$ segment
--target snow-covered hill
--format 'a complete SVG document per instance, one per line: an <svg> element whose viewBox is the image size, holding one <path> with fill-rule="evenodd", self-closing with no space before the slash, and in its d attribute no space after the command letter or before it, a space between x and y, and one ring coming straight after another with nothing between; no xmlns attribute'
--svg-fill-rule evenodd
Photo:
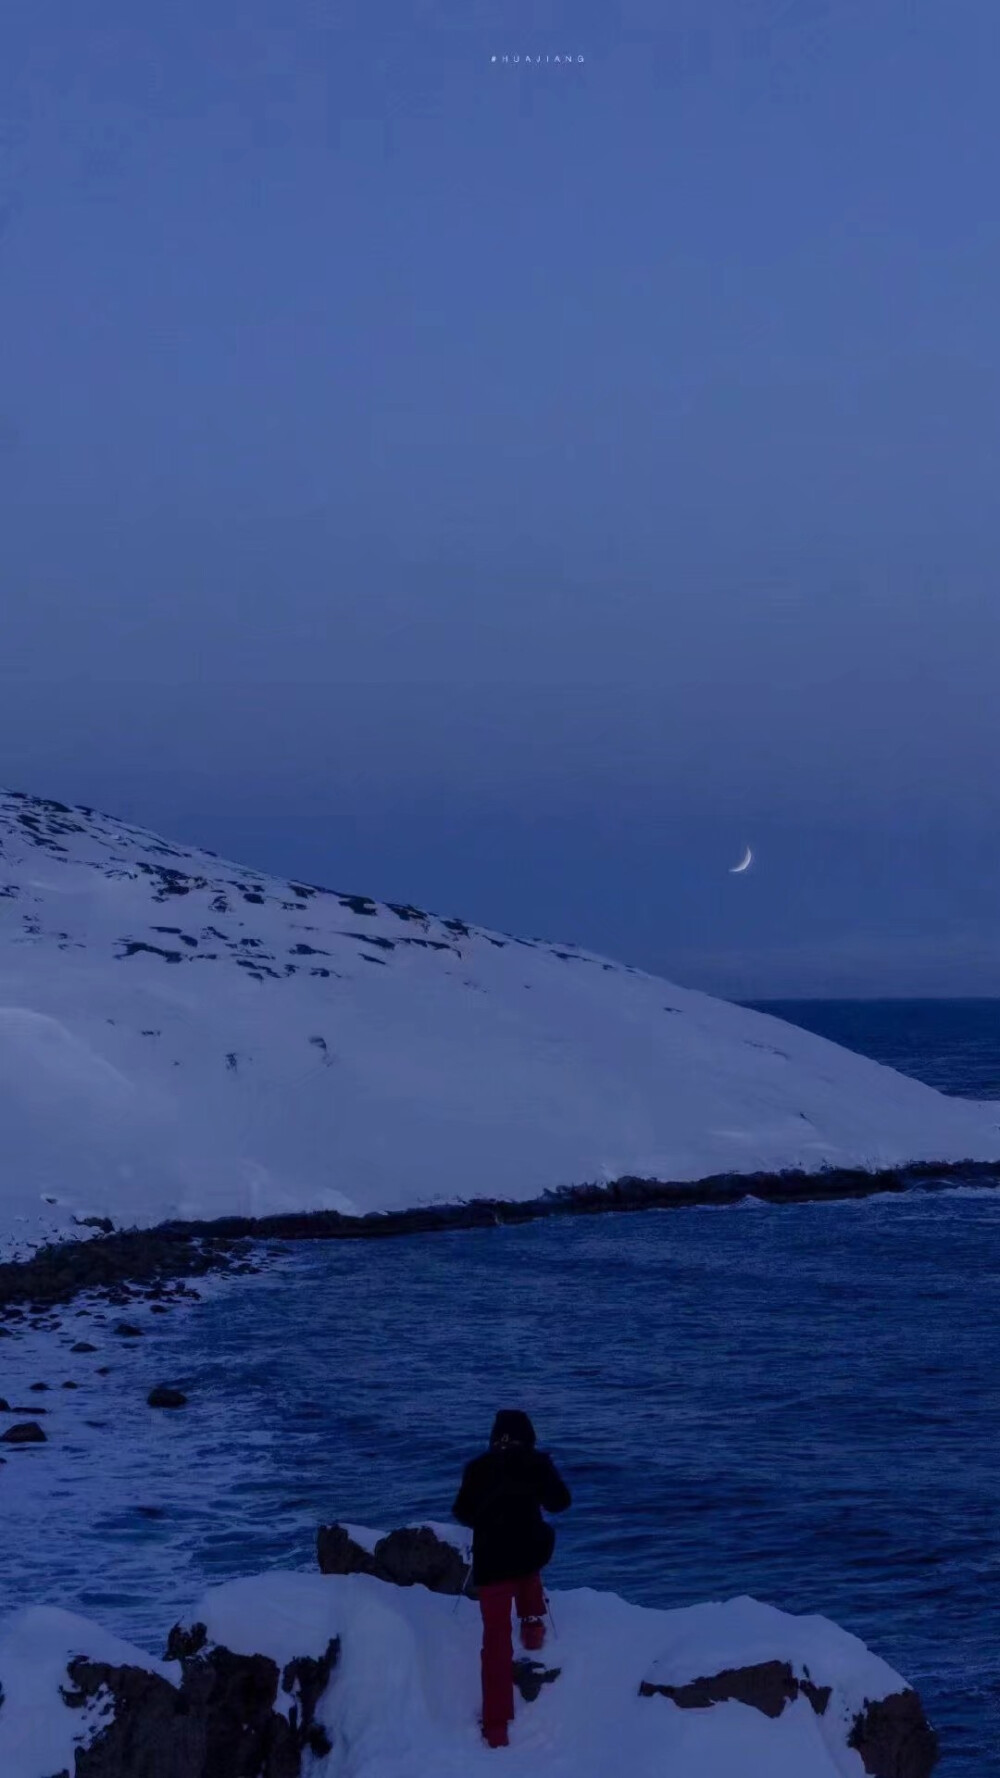
<svg viewBox="0 0 1000 1778"><path fill-rule="evenodd" d="M566 946L512 938L408 907L265 876L88 811L8 792L0 796L0 1243L21 1248L75 1227L74 1218L109 1216L119 1223L313 1209L367 1212L483 1197L533 1198L551 1188L634 1175L680 1183L727 1172L1000 1159L996 1110L951 1099L796 1028Z"/></svg>

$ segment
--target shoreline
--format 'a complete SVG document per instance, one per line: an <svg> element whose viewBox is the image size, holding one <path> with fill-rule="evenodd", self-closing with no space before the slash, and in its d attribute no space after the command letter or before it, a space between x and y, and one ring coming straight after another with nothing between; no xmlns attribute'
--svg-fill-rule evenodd
<svg viewBox="0 0 1000 1778"><path fill-rule="evenodd" d="M104 1291L123 1301L125 1293L181 1278L260 1271L264 1256L253 1252L259 1243L298 1240L371 1240L410 1235L525 1224L555 1217L733 1205L751 1197L770 1204L847 1201L882 1195L947 1189L964 1184L991 1184L1000 1189L1000 1162L920 1163L876 1171L828 1168L823 1171L716 1175L699 1181L673 1183L627 1176L607 1184L563 1187L526 1200L484 1199L353 1216L333 1211L286 1212L257 1218L236 1216L204 1220L167 1222L144 1229L111 1229L89 1238L48 1244L26 1258L0 1262L0 1319L23 1320L25 1307L39 1312L70 1301L84 1291Z"/></svg>

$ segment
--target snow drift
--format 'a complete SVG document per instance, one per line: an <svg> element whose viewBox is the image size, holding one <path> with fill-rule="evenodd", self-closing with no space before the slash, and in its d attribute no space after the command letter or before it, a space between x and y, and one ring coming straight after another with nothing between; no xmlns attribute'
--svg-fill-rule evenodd
<svg viewBox="0 0 1000 1778"><path fill-rule="evenodd" d="M996 1109L955 1100L789 1025L566 946L512 938L414 908L262 875L88 811L13 793L0 793L0 1241L12 1252L71 1232L89 1215L125 1224L326 1209L357 1214L484 1198L531 1199L560 1187L625 1177L685 1183L720 1174L1000 1159Z"/></svg>

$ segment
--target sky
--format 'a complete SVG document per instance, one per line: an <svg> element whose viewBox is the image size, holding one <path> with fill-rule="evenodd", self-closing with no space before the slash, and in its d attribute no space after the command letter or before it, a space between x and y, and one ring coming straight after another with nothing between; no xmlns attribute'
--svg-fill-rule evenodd
<svg viewBox="0 0 1000 1778"><path fill-rule="evenodd" d="M230 0L200 1L32 0L0 24L0 783L99 807L258 866L594 948L726 996L1000 994L1000 586L1000 262L995 185L1000 14L991 0ZM749 842L753 869L729 874Z"/></svg>

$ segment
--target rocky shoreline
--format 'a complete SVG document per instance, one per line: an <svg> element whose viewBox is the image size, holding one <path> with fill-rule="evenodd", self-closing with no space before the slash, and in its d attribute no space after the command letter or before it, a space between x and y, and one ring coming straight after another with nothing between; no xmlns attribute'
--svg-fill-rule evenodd
<svg viewBox="0 0 1000 1778"><path fill-rule="evenodd" d="M117 1306L142 1298L159 1298L171 1282L206 1276L211 1273L251 1273L261 1270L260 1256L254 1256L252 1241L213 1234L206 1237L165 1227L146 1230L110 1230L89 1238L44 1246L29 1257L0 1264L0 1333L31 1316L40 1317L84 1292L94 1292Z"/></svg>
<svg viewBox="0 0 1000 1778"><path fill-rule="evenodd" d="M529 1200L483 1199L354 1216L334 1211L296 1212L259 1217L232 1216L208 1221L167 1222L148 1229L115 1229L107 1219L90 1219L99 1232L89 1237L47 1245L26 1258L0 1263L0 1324L22 1318L25 1305L42 1311L68 1302L82 1291L99 1291L120 1304L137 1294L154 1294L169 1280L219 1273L250 1273L262 1269L261 1243L297 1240L367 1240L434 1232L524 1224L557 1216L732 1205L751 1197L773 1205L859 1199L880 1194L953 1188L960 1185L1000 1186L1000 1165L983 1161L942 1164L923 1163L880 1171L829 1168L824 1171L721 1175L694 1182L673 1183L627 1176L604 1185L592 1184L559 1188Z"/></svg>

